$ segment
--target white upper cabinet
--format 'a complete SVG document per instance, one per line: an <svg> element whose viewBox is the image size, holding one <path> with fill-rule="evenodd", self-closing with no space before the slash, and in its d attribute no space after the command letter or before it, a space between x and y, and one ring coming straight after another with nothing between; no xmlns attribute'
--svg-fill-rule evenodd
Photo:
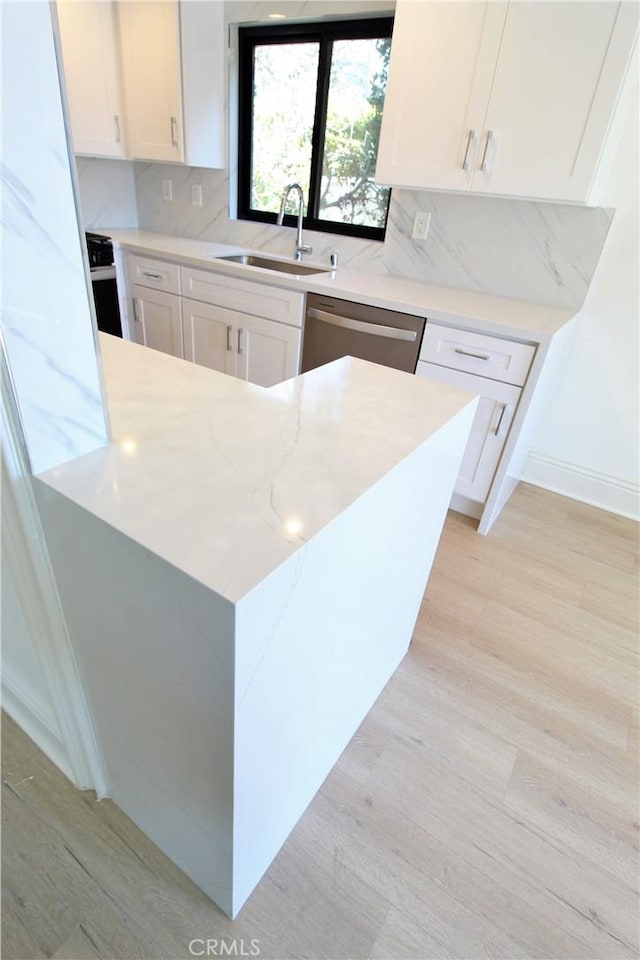
<svg viewBox="0 0 640 960"><path fill-rule="evenodd" d="M183 161L184 149L182 130L182 108L179 17L178 4L169 0L157 2L130 1L118 4L119 33L129 150L132 158L160 161Z"/></svg>
<svg viewBox="0 0 640 960"><path fill-rule="evenodd" d="M567 201L592 202L600 168L609 154L607 140L637 37L638 9L635 3L526 0L510 3L405 2L399 1L395 21L388 88L383 120L376 178L379 182L437 190L453 190Z"/></svg>
<svg viewBox="0 0 640 960"><path fill-rule="evenodd" d="M224 3L220 0L183 0L180 7L183 100L184 112L185 162L192 166L223 168L225 164L226 141L224 120L225 106L226 34L224 24Z"/></svg>
<svg viewBox="0 0 640 960"><path fill-rule="evenodd" d="M492 2L427 2L398 2L394 23L391 58L376 171L376 181L396 185L465 190L470 187L495 65L495 50L500 40L507 4Z"/></svg>
<svg viewBox="0 0 640 960"><path fill-rule="evenodd" d="M475 191L578 201L588 198L629 59L638 15L634 3L556 1L552 2L516 2L509 5L484 127L483 153L488 133L493 133L486 151L485 170L477 169L472 187Z"/></svg>
<svg viewBox="0 0 640 960"><path fill-rule="evenodd" d="M98 0L63 0L57 4L66 86L75 153L97 156L123 158L125 154L123 112L121 106L119 83L116 35L113 3Z"/></svg>
<svg viewBox="0 0 640 960"><path fill-rule="evenodd" d="M57 0L64 71L75 152L88 155L158 161L183 162L193 166L220 168L225 167L225 40L223 0L117 0Z"/></svg>

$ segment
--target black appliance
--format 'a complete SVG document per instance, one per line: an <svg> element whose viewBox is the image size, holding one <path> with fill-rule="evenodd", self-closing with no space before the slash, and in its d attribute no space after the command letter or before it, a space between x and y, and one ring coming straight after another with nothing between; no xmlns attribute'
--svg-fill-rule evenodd
<svg viewBox="0 0 640 960"><path fill-rule="evenodd" d="M112 242L108 237L92 233L86 233L86 240L98 330L117 336L122 337L122 329L119 308Z"/></svg>

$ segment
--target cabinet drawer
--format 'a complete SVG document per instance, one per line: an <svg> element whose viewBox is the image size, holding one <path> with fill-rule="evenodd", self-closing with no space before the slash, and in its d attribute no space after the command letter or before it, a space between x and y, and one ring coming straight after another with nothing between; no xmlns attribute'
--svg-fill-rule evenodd
<svg viewBox="0 0 640 960"><path fill-rule="evenodd" d="M479 502L486 502L522 391L515 386L464 373L434 364L418 361L416 375L478 393L480 398L454 490L457 494Z"/></svg>
<svg viewBox="0 0 640 960"><path fill-rule="evenodd" d="M304 297L301 293L250 281L241 280L221 274L191 268L181 267L182 292L184 296L199 301L235 310L247 314L277 321L296 327L302 327Z"/></svg>
<svg viewBox="0 0 640 960"><path fill-rule="evenodd" d="M534 346L434 323L428 321L426 327L419 359L425 361L495 380L520 386L524 384L535 350Z"/></svg>
<svg viewBox="0 0 640 960"><path fill-rule="evenodd" d="M128 262L129 282L169 293L180 294L180 267L176 264L142 257L135 255L128 255Z"/></svg>

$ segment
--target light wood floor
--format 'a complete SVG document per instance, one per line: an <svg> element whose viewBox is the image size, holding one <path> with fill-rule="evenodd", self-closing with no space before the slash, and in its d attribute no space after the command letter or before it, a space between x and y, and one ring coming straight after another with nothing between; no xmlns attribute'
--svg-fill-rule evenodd
<svg viewBox="0 0 640 960"><path fill-rule="evenodd" d="M255 938L264 958L625 958L638 956L638 538L635 524L531 487L521 485L487 539L475 535L471 521L450 513L410 652L235 923L228 920L111 803L78 793L9 720L4 723L3 786L3 954L5 958L188 958L191 939L225 941L225 950L248 953Z"/></svg>

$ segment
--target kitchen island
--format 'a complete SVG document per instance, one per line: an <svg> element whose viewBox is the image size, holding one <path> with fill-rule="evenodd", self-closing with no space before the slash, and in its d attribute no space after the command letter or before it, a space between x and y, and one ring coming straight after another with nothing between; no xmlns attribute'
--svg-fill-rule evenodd
<svg viewBox="0 0 640 960"><path fill-rule="evenodd" d="M407 651L475 410L475 397L463 391L348 357L267 389L101 334L102 355L113 443L38 476L36 491L76 657L83 677L113 800L228 914L235 917Z"/></svg>

